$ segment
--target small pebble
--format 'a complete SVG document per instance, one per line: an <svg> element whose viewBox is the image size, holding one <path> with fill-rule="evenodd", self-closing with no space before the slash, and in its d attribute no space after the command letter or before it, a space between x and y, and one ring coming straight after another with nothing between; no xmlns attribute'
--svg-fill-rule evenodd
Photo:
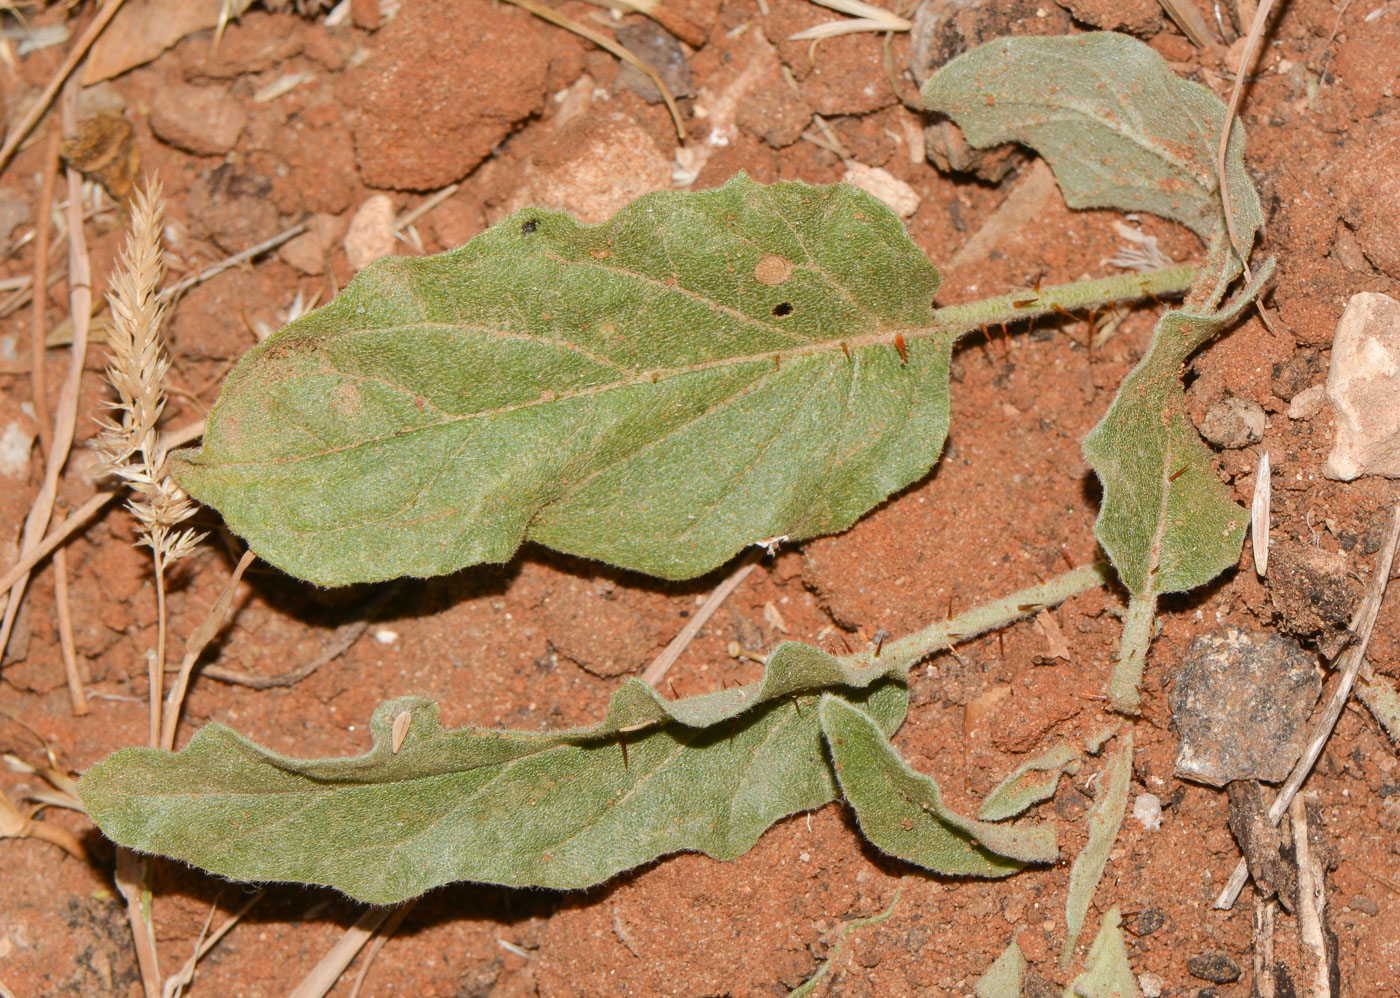
<svg viewBox="0 0 1400 998"><path fill-rule="evenodd" d="M1138 976L1138 984L1145 998L1159 998L1163 993L1165 981L1159 976L1149 971Z"/></svg>
<svg viewBox="0 0 1400 998"><path fill-rule="evenodd" d="M1263 409L1254 401L1234 396L1229 396L1213 404L1206 413L1199 431L1210 443L1225 449L1239 449L1262 440L1266 419Z"/></svg>
<svg viewBox="0 0 1400 998"><path fill-rule="evenodd" d="M398 641L399 637L398 632L387 629L381 629L374 632L374 637L380 643L386 645L391 645Z"/></svg>
<svg viewBox="0 0 1400 998"><path fill-rule="evenodd" d="M1379 907L1376 901L1362 895L1357 895L1350 900L1348 907L1354 910L1359 911L1371 916L1376 916L1379 912Z"/></svg>
<svg viewBox="0 0 1400 998"><path fill-rule="evenodd" d="M1211 951L1189 959L1187 963L1187 969L1195 977L1219 984L1231 983L1239 979L1242 973L1240 965L1227 954L1219 951Z"/></svg>
<svg viewBox="0 0 1400 998"><path fill-rule="evenodd" d="M344 245L351 268L357 272L376 259L393 254L396 248L394 225L396 213L393 201L387 195L377 194L366 199L356 211L344 240Z"/></svg>
<svg viewBox="0 0 1400 998"><path fill-rule="evenodd" d="M1309 420L1316 416L1321 410L1326 401L1326 385L1318 384L1306 389L1297 395L1290 401L1287 411L1288 419L1298 421L1304 421Z"/></svg>
<svg viewBox="0 0 1400 998"><path fill-rule="evenodd" d="M1162 808L1160 798L1152 794L1140 794L1134 799L1133 816L1147 831L1157 831L1161 828L1162 814Z"/></svg>

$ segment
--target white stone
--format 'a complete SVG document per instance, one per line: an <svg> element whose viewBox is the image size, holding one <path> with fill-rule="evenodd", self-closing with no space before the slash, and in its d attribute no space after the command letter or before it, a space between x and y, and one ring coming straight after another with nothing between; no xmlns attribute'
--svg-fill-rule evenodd
<svg viewBox="0 0 1400 998"><path fill-rule="evenodd" d="M1348 481L1367 474L1400 478L1400 302L1380 293L1360 293L1351 298L1336 328L1325 394L1335 413L1335 440L1322 472L1329 478Z"/></svg>
<svg viewBox="0 0 1400 998"><path fill-rule="evenodd" d="M1146 972L1138 976L1138 984L1145 998L1160 998L1165 988L1165 983L1161 977L1151 972Z"/></svg>
<svg viewBox="0 0 1400 998"><path fill-rule="evenodd" d="M856 162L849 162L842 181L857 186L876 197L902 217L908 218L916 212L921 202L920 195L907 183L897 178L882 168L870 166Z"/></svg>
<svg viewBox="0 0 1400 998"><path fill-rule="evenodd" d="M1162 818L1162 807L1160 798L1152 794L1140 794L1134 799L1133 816L1147 831L1156 831L1160 829Z"/></svg>
<svg viewBox="0 0 1400 998"><path fill-rule="evenodd" d="M392 198L383 194L375 194L364 201L354 214L344 241L344 245L351 268L358 272L374 260L394 253L396 248L395 223L396 211Z"/></svg>
<svg viewBox="0 0 1400 998"><path fill-rule="evenodd" d="M30 467L30 457L35 435L27 428L16 422L10 422L0 434L0 475L11 478L23 478L28 476Z"/></svg>
<svg viewBox="0 0 1400 998"><path fill-rule="evenodd" d="M1290 401L1287 413L1289 420L1309 420L1316 416L1321 410L1326 401L1326 384L1319 384L1306 389L1298 394Z"/></svg>

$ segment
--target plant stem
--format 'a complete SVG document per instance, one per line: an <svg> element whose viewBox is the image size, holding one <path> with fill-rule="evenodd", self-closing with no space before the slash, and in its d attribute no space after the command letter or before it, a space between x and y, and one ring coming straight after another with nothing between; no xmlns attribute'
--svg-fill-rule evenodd
<svg viewBox="0 0 1400 998"><path fill-rule="evenodd" d="M1059 311L1078 312L1142 298L1177 296L1189 291L1198 273L1194 265L1179 265L1158 270L1070 283L942 307L934 311L934 326L941 331L954 331L961 335L988 326L1036 318Z"/></svg>
<svg viewBox="0 0 1400 998"><path fill-rule="evenodd" d="M166 607L163 559L158 550L155 557L155 577L158 615L155 653L150 659L149 691L150 707L150 747L160 747L163 683L166 640Z"/></svg>
<svg viewBox="0 0 1400 998"><path fill-rule="evenodd" d="M948 620L940 621L912 634L883 644L877 655L873 649L841 657L844 665L860 667L901 665L908 670L926 656L987 632L992 631L1084 592L1105 585L1112 575L1109 566L1101 561L1072 570L1041 584L983 604Z"/></svg>
<svg viewBox="0 0 1400 998"><path fill-rule="evenodd" d="M1157 597L1154 592L1144 595L1132 594L1124 619L1124 626L1120 644L1120 654L1109 681L1109 699L1114 710L1125 714L1134 715L1138 712L1140 701L1139 685L1143 676L1146 656L1151 640Z"/></svg>

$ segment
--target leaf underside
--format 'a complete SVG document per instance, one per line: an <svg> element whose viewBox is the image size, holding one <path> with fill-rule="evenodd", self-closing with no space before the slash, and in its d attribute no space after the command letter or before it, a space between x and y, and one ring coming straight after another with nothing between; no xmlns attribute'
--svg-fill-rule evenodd
<svg viewBox="0 0 1400 998"><path fill-rule="evenodd" d="M1179 78L1152 48L1126 35L1100 32L1054 37L1016 37L993 40L949 62L926 83L922 93L926 105L953 118L974 147L1015 141L1036 149L1050 164L1069 207L1105 207L1148 212L1182 223L1208 244L1224 226L1216 169L1216 153L1226 110L1222 102L1204 86ZM1242 163L1245 139L1241 124L1233 122L1225 169L1237 229L1246 258L1263 217L1258 197Z"/></svg>
<svg viewBox="0 0 1400 998"><path fill-rule="evenodd" d="M562 213L526 208L458 249L428 258L390 257L370 265L330 304L294 322L246 356L230 375L208 422L202 450L172 455L173 474L192 496L215 507L260 556L294 575L327 585L446 573L476 563L506 561L524 540L666 578L690 578L719 566L748 544L783 535L797 539L838 531L933 467L947 434L951 332L930 332L938 274L885 205L850 185L756 184L742 173L717 190L647 194L596 227ZM901 334L908 361L893 344Z"/></svg>
<svg viewBox="0 0 1400 998"><path fill-rule="evenodd" d="M1060 963L1062 968L1067 966L1080 937L1094 894L1106 868L1110 851L1116 839L1125 813L1133 760L1133 737L1130 730L1123 738L1118 751L1110 763L1101 794L1087 813L1088 838L1085 845L1071 865L1066 906L1067 936Z"/></svg>
<svg viewBox="0 0 1400 998"><path fill-rule="evenodd" d="M411 696L382 704L371 721L373 748L359 757L305 760L277 754L218 724L207 725L179 754L138 747L119 751L84 773L78 788L91 817L108 837L132 849L175 857L229 878L327 884L365 902L393 904L442 884L465 880L521 886L581 889L664 854L694 849L724 860L744 854L775 820L834 800L838 788L826 758L813 691L838 685L887 734L899 727L908 705L903 669L855 669L810 646L789 642L775 651L762 682L669 702L639 680L630 680L614 695L604 723L553 734L481 729L442 730L435 703ZM412 721L396 754L393 750L394 719L409 710Z"/></svg>
<svg viewBox="0 0 1400 998"><path fill-rule="evenodd" d="M1095 533L1131 594L1140 595L1187 591L1205 583L1238 561L1249 513L1235 503L1213 469L1213 454L1201 439L1191 419L1180 379L1182 365L1201 345L1235 321L1272 273L1272 263L1266 263L1232 304L1217 312L1198 314L1181 310L1169 312L1159 321L1147 355L1125 379L1107 413L1085 439L1082 451L1102 482L1104 493Z"/></svg>
<svg viewBox="0 0 1400 998"><path fill-rule="evenodd" d="M1137 998L1140 994L1136 977L1133 973L1121 927L1121 913L1116 905L1105 914L1099 931L1086 957L1086 970L1074 980L1066 992L1067 998Z"/></svg>
<svg viewBox="0 0 1400 998"><path fill-rule="evenodd" d="M846 799L851 803L866 839L890 855L941 873L992 877L1010 875L1029 863L1051 863L1058 854L1053 825L1008 826L988 824L959 815L944 804L940 788L932 778L913 770L901 759L875 717L856 704L827 693L821 699L821 725Z"/></svg>
<svg viewBox="0 0 1400 998"><path fill-rule="evenodd" d="M1030 807L1053 796L1061 773L1074 766L1078 758L1078 751L1062 742L1039 756L1020 765L989 794L979 809L978 818L984 821L1001 821L1020 814Z"/></svg>

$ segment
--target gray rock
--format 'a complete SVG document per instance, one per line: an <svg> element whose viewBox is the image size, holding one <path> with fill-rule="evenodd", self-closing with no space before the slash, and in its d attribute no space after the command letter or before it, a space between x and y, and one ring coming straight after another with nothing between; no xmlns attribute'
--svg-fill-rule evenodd
<svg viewBox="0 0 1400 998"><path fill-rule="evenodd" d="M1228 396L1213 404L1208 410L1200 428L1202 435L1211 443L1224 449L1236 449L1245 447L1262 439L1266 418L1262 408L1254 401L1234 396Z"/></svg>
<svg viewBox="0 0 1400 998"><path fill-rule="evenodd" d="M1240 978L1242 971L1238 963L1227 954L1217 951L1211 951L1189 959L1186 966L1193 976L1213 983L1222 984L1234 982Z"/></svg>
<svg viewBox="0 0 1400 998"><path fill-rule="evenodd" d="M1290 638L1227 628L1198 637L1189 649L1169 698L1173 719L1181 738L1176 764L1177 776L1217 787L1234 780L1283 781L1301 751L1306 735L1304 725L1321 691L1321 682L1311 656Z"/></svg>

